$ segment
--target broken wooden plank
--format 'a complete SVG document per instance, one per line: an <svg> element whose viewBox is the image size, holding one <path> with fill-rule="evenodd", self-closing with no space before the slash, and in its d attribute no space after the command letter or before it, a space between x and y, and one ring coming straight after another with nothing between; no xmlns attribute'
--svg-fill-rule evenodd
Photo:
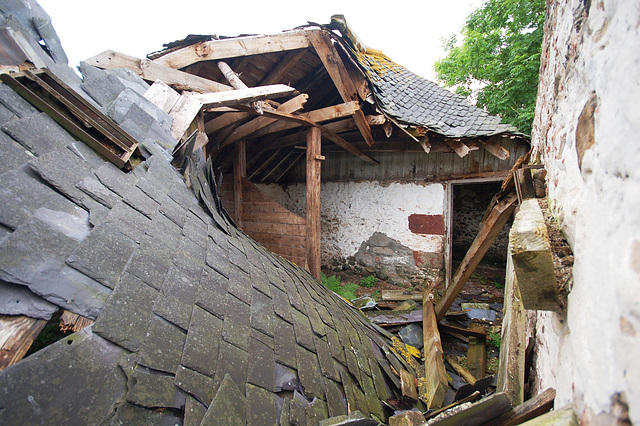
<svg viewBox="0 0 640 426"><path fill-rule="evenodd" d="M145 98L161 109L168 114L180 98L180 94L161 80L156 80L144 94Z"/></svg>
<svg viewBox="0 0 640 426"><path fill-rule="evenodd" d="M205 129L208 134L212 133L237 122L247 119L254 116L254 114L247 112L241 112L238 111L234 112L228 112L214 119L208 120L205 124Z"/></svg>
<svg viewBox="0 0 640 426"><path fill-rule="evenodd" d="M577 426L580 424L577 418L572 405L569 405L559 410L554 410L521 424L523 426Z"/></svg>
<svg viewBox="0 0 640 426"><path fill-rule="evenodd" d="M486 424L496 424L492 420L504 413L508 411L511 407L507 398L503 393L497 393L482 399L469 406L465 405L461 405L445 412L434 418L429 421L429 426L457 426L461 425L470 426L478 426Z"/></svg>
<svg viewBox="0 0 640 426"><path fill-rule="evenodd" d="M176 69L180 69L189 65L202 61L218 60L232 58L308 48L310 44L305 31L295 30L268 36L253 36L232 38L202 42L173 51L158 58L153 61L157 64Z"/></svg>
<svg viewBox="0 0 640 426"><path fill-rule="evenodd" d="M504 299L504 315L502 325L500 357L497 379L497 391L506 393L513 407L522 404L524 399L525 357L527 344L526 327L526 311L522 303L517 277L514 271L513 261L509 244L507 255L506 277Z"/></svg>
<svg viewBox="0 0 640 426"><path fill-rule="evenodd" d="M466 156L470 151L469 147L463 142L461 140L455 139L445 139L445 143L454 150L454 151L458 156L462 158Z"/></svg>
<svg viewBox="0 0 640 426"><path fill-rule="evenodd" d="M550 388L519 405L513 408L494 420L494 423L503 426L513 426L521 424L526 421L542 415L548 412L553 408L556 393L554 388Z"/></svg>
<svg viewBox="0 0 640 426"><path fill-rule="evenodd" d="M495 137L493 137L484 142L478 141L484 148L486 150L493 155L498 158L502 160L506 160L510 158L510 152L502 146L496 141Z"/></svg>
<svg viewBox="0 0 640 426"><path fill-rule="evenodd" d="M436 314L438 321L441 320L454 301L497 236L506 223L515 208L517 197L515 193L510 193L489 208L487 213L481 223L479 231L460 265L454 275L444 295L436 307Z"/></svg>
<svg viewBox="0 0 640 426"><path fill-rule="evenodd" d="M448 389L448 381L443 358L443 352L441 340L437 325L433 303L433 298L432 294L425 292L425 296L423 300L423 332L424 346L423 351L424 355L425 377L425 392L421 398L426 404L429 409L440 408L444 401L445 395Z"/></svg>
<svg viewBox="0 0 640 426"><path fill-rule="evenodd" d="M549 238L545 221L537 199L533 198L523 201L513 223L509 237L511 254L524 309L537 310L551 310L556 311L560 309L556 277Z"/></svg>
<svg viewBox="0 0 640 426"><path fill-rule="evenodd" d="M459 327L454 326L440 322L437 326L444 332L449 332L458 333L479 338L486 338L486 333Z"/></svg>
<svg viewBox="0 0 640 426"><path fill-rule="evenodd" d="M456 372L461 377L471 385L475 384L477 380L471 373L470 371L457 361L457 359L452 356L448 355L444 357L449 364Z"/></svg>
<svg viewBox="0 0 640 426"><path fill-rule="evenodd" d="M470 373L478 380L479 380L485 377L486 365L486 348L485 339L476 337L470 337L467 352L467 365ZM475 331L484 331L484 327L478 324L472 323L470 328Z"/></svg>
<svg viewBox="0 0 640 426"><path fill-rule="evenodd" d="M85 60L86 63L103 69L111 69L128 68L145 80L152 82L160 80L171 86L180 90L194 91L203 93L233 90L232 87L204 78L168 67L162 65L147 59L141 59L110 50L108 50L100 54Z"/></svg>
<svg viewBox="0 0 640 426"><path fill-rule="evenodd" d="M227 80L231 85L234 89L239 90L244 89L248 89L248 86L242 81L237 73L235 73L227 63L223 61L218 61L217 64L219 69ZM262 115L263 108L258 102L254 101L250 103L252 108L258 115Z"/></svg>
<svg viewBox="0 0 640 426"><path fill-rule="evenodd" d="M418 400L418 394L416 384L416 380L415 376L406 370L401 370L400 372L401 386L401 390L403 395L408 397L416 401Z"/></svg>
<svg viewBox="0 0 640 426"><path fill-rule="evenodd" d="M526 199L536 198L536 194L534 186L533 179L531 172L531 169L526 168L522 167L524 168L517 169L514 174L514 180L516 191L518 195L519 203L522 203Z"/></svg>
<svg viewBox="0 0 640 426"><path fill-rule="evenodd" d="M393 301L399 301L410 300L421 301L425 295L421 294L405 294L404 290L381 290L381 294L382 300Z"/></svg>
<svg viewBox="0 0 640 426"><path fill-rule="evenodd" d="M321 234L320 216L321 200L320 196L321 188L321 161L317 159L321 154L321 132L319 128L315 127L311 127L308 131L306 157L306 214L307 258L309 272L318 280L320 280L321 272L321 258L320 260Z"/></svg>
<svg viewBox="0 0 640 426"><path fill-rule="evenodd" d="M0 315L0 370L14 364L22 359L44 327L48 321L35 319L20 315L16 316Z"/></svg>
<svg viewBox="0 0 640 426"><path fill-rule="evenodd" d="M75 332L79 331L88 326L94 323L94 321L69 311L64 310L60 318L60 329L63 331L69 331Z"/></svg>
<svg viewBox="0 0 640 426"><path fill-rule="evenodd" d="M295 89L286 85L276 84L277 85L261 86L252 88L228 91L202 94L194 94L189 96L200 102L202 106L208 108L212 107L245 104L258 100L271 99L293 94Z"/></svg>
<svg viewBox="0 0 640 426"><path fill-rule="evenodd" d="M334 47L328 33L322 30L307 31L310 41L336 87L342 98L346 102L353 101L357 101L359 96L358 91L338 53ZM364 139L369 146L373 145L374 141L369 124L368 124L362 111L358 110L352 115Z"/></svg>
<svg viewBox="0 0 640 426"><path fill-rule="evenodd" d="M222 147L226 146L251 135L255 132L277 121L278 119L264 116L255 118L255 119L236 128L229 138L221 144ZM302 109L308 98L308 94L301 94L296 97L284 103L277 108L277 111L287 113L293 113Z"/></svg>
<svg viewBox="0 0 640 426"><path fill-rule="evenodd" d="M172 126L170 133L177 141L181 141L183 137L202 108L202 103L188 95L182 95L168 114L173 118Z"/></svg>

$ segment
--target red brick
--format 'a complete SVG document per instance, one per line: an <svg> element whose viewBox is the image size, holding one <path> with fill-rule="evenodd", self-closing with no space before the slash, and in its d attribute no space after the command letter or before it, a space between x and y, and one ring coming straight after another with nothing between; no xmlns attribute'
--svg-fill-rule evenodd
<svg viewBox="0 0 640 426"><path fill-rule="evenodd" d="M444 215L438 215L412 214L408 218L409 228L413 233L418 234L444 235Z"/></svg>

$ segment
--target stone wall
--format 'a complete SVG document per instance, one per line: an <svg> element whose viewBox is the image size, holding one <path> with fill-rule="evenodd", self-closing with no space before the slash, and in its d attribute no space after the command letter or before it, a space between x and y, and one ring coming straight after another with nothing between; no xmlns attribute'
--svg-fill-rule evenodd
<svg viewBox="0 0 640 426"><path fill-rule="evenodd" d="M533 132L535 152L547 170L549 197L552 210L558 219L575 253L574 285L568 299L568 308L563 313L538 313L536 330L536 392L551 386L557 389L556 408L571 403L584 424L613 424L623 418L627 406L632 423L640 424L640 362L640 229L640 144L637 139L640 132L640 30L640 3L636 1L606 0L548 2L537 109Z"/></svg>
<svg viewBox="0 0 640 426"><path fill-rule="evenodd" d="M366 182L327 182L322 184L321 191L322 263L333 266L337 263L347 268L356 268L356 272L377 274L381 279L387 279L394 283L407 286L422 283L425 279L440 280L444 263L443 258L445 235L444 202L445 193L443 184L432 184L401 182L386 183L370 181ZM260 185L261 190L290 210L300 215L306 215L306 192L304 184L294 184L283 188L276 185Z"/></svg>

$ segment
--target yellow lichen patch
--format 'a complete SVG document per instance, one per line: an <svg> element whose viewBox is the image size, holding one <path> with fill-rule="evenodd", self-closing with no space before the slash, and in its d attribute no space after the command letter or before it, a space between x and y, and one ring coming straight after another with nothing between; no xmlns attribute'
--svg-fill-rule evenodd
<svg viewBox="0 0 640 426"><path fill-rule="evenodd" d="M418 368L420 364L419 364L417 360L420 356L420 351L413 347L408 345L406 345L402 342L396 337L392 337L392 350L404 359L408 364L414 368ZM418 356L414 355L416 350Z"/></svg>

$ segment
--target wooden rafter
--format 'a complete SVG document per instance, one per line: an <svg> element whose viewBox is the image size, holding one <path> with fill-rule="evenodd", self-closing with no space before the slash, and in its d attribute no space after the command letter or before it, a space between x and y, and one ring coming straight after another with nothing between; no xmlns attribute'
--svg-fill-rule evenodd
<svg viewBox="0 0 640 426"><path fill-rule="evenodd" d="M262 36L242 37L202 42L182 48L157 58L152 62L176 69L180 69L189 65L202 61L216 60L285 51L309 48L309 42L304 31L296 30L268 36Z"/></svg>
<svg viewBox="0 0 640 426"><path fill-rule="evenodd" d="M462 158L466 156L470 151L469 147L463 142L461 140L457 139L446 139L445 142L448 146L452 148L457 155Z"/></svg>
<svg viewBox="0 0 640 426"><path fill-rule="evenodd" d="M310 41L328 72L338 91L345 102L353 101L357 101L359 96L357 89L338 53L333 46L331 40L326 32L319 30L307 31L307 33ZM373 145L374 141L373 137L371 133L371 129L366 120L363 112L359 110L353 114L356 123L363 137L369 146Z"/></svg>
<svg viewBox="0 0 640 426"><path fill-rule="evenodd" d="M342 118L353 115L353 114L360 109L358 101L354 101L341 104L334 105L305 113L298 116L305 120L293 120L281 121L272 124L252 134L252 137L260 137L269 134L283 131L305 126L306 120L319 123L335 119Z"/></svg>
<svg viewBox="0 0 640 426"><path fill-rule="evenodd" d="M230 136L230 137L221 144L222 147L226 146L251 135L255 132L277 121L277 119L264 116L258 117L251 121L238 127ZM288 113L293 113L302 109L308 98L308 94L302 94L284 103L278 107L277 111Z"/></svg>
<svg viewBox="0 0 640 426"><path fill-rule="evenodd" d="M275 85L264 86L230 91L190 95L191 98L201 103L203 107L211 107L235 105L249 103L253 101L279 97L295 93L295 88L280 84Z"/></svg>
<svg viewBox="0 0 640 426"><path fill-rule="evenodd" d="M490 153L496 157L502 160L507 160L510 156L510 152L498 143L496 139L500 138L500 136L494 136L485 141L479 141L480 145L481 145Z"/></svg>
<svg viewBox="0 0 640 426"><path fill-rule="evenodd" d="M140 59L110 50L85 60L86 63L104 69L109 69L128 68L147 81L152 81L161 80L170 85L181 90L187 90L205 93L232 90L232 87L182 71L168 67L146 59Z"/></svg>
<svg viewBox="0 0 640 426"><path fill-rule="evenodd" d="M260 83L260 85L266 85L279 83L284 76L293 68L306 52L305 49L290 51L269 73Z"/></svg>

